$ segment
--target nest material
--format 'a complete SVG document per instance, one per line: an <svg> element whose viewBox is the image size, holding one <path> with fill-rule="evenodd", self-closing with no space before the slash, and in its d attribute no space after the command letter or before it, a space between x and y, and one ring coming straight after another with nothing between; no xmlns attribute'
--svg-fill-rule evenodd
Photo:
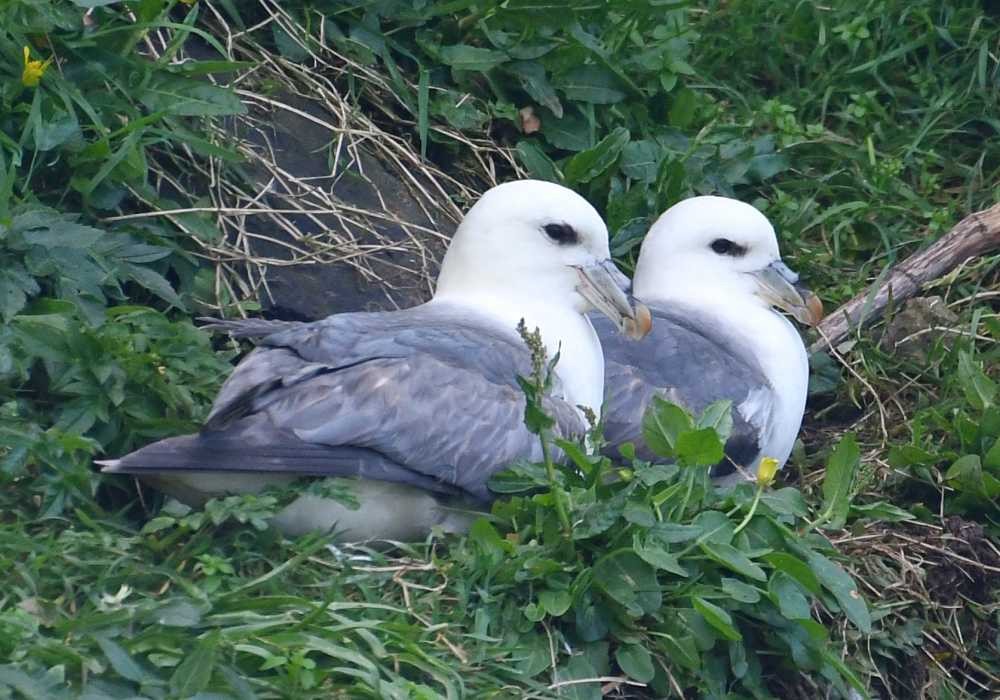
<svg viewBox="0 0 1000 700"><path fill-rule="evenodd" d="M501 176L520 172L511 152L485 136L472 138L446 126L429 124L429 137L451 153L456 167L445 170L422 157L415 118L389 78L339 52L323 33L326 25L317 14L319 34L311 34L277 3L263 0L246 12L264 16L256 25L241 30L233 27L213 3L201 4L213 29L233 61L247 61L252 67L226 79L246 106L247 114L208 125L212 142L237 151L244 159L241 164L183 149L163 152L154 167L159 192L204 192L204 205L165 210L150 200L150 212L115 219L165 216L196 239L204 256L215 264L217 298L233 302L255 298L282 307L279 297L305 300L306 317L337 311L411 306L430 297L444 249L465 209ZM278 33L301 49L295 61L268 50ZM148 40L146 51L157 56L168 43L168 37ZM199 44L189 40L184 49L196 54ZM203 217L200 231L192 216ZM205 235L215 228L222 236Z"/></svg>

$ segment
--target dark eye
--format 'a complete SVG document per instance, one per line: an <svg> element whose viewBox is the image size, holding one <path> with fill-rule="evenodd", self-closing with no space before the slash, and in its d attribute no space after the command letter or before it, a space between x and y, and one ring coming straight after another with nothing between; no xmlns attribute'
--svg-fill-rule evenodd
<svg viewBox="0 0 1000 700"><path fill-rule="evenodd" d="M742 256L746 251L746 249L730 240L722 238L717 238L710 245L711 249L716 253L720 255L728 255L736 257Z"/></svg>
<svg viewBox="0 0 1000 700"><path fill-rule="evenodd" d="M576 231L568 224L556 223L544 225L543 229L549 238L561 245L571 245L579 242L579 237Z"/></svg>

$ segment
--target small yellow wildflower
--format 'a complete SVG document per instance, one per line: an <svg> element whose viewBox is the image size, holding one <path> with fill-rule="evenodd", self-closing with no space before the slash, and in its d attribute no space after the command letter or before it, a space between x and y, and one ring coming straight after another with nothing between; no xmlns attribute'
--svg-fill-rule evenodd
<svg viewBox="0 0 1000 700"><path fill-rule="evenodd" d="M778 459L770 457L764 457L761 461L757 473L757 482L760 487L769 487L774 481L779 465Z"/></svg>
<svg viewBox="0 0 1000 700"><path fill-rule="evenodd" d="M37 60L31 60L30 55L30 49L27 45L23 47L24 65L21 80L22 84L26 87L36 87L39 83L53 59L51 57L45 61Z"/></svg>
<svg viewBox="0 0 1000 700"><path fill-rule="evenodd" d="M198 0L180 0L180 2L184 4L189 6L193 6L197 1Z"/></svg>

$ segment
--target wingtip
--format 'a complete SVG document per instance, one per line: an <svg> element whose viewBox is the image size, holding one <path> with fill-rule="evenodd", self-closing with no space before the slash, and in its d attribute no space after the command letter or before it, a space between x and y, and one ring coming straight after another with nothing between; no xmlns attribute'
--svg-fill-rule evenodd
<svg viewBox="0 0 1000 700"><path fill-rule="evenodd" d="M108 460L94 460L94 464L99 465L102 473L114 473L120 465L121 460L117 459L110 459Z"/></svg>

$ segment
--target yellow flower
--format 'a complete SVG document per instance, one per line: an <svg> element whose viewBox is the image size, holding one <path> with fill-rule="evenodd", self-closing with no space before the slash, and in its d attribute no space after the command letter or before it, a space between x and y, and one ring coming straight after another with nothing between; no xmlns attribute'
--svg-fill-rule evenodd
<svg viewBox="0 0 1000 700"><path fill-rule="evenodd" d="M198 0L180 0L180 2L184 4L189 6L193 6L197 1Z"/></svg>
<svg viewBox="0 0 1000 700"><path fill-rule="evenodd" d="M769 487L774 481L779 465L778 459L770 457L764 457L761 461L757 473L757 482L760 487Z"/></svg>
<svg viewBox="0 0 1000 700"><path fill-rule="evenodd" d="M30 50L28 46L23 46L24 66L21 79L22 84L27 87L36 87L40 81L53 59L51 57L44 61L30 59Z"/></svg>

